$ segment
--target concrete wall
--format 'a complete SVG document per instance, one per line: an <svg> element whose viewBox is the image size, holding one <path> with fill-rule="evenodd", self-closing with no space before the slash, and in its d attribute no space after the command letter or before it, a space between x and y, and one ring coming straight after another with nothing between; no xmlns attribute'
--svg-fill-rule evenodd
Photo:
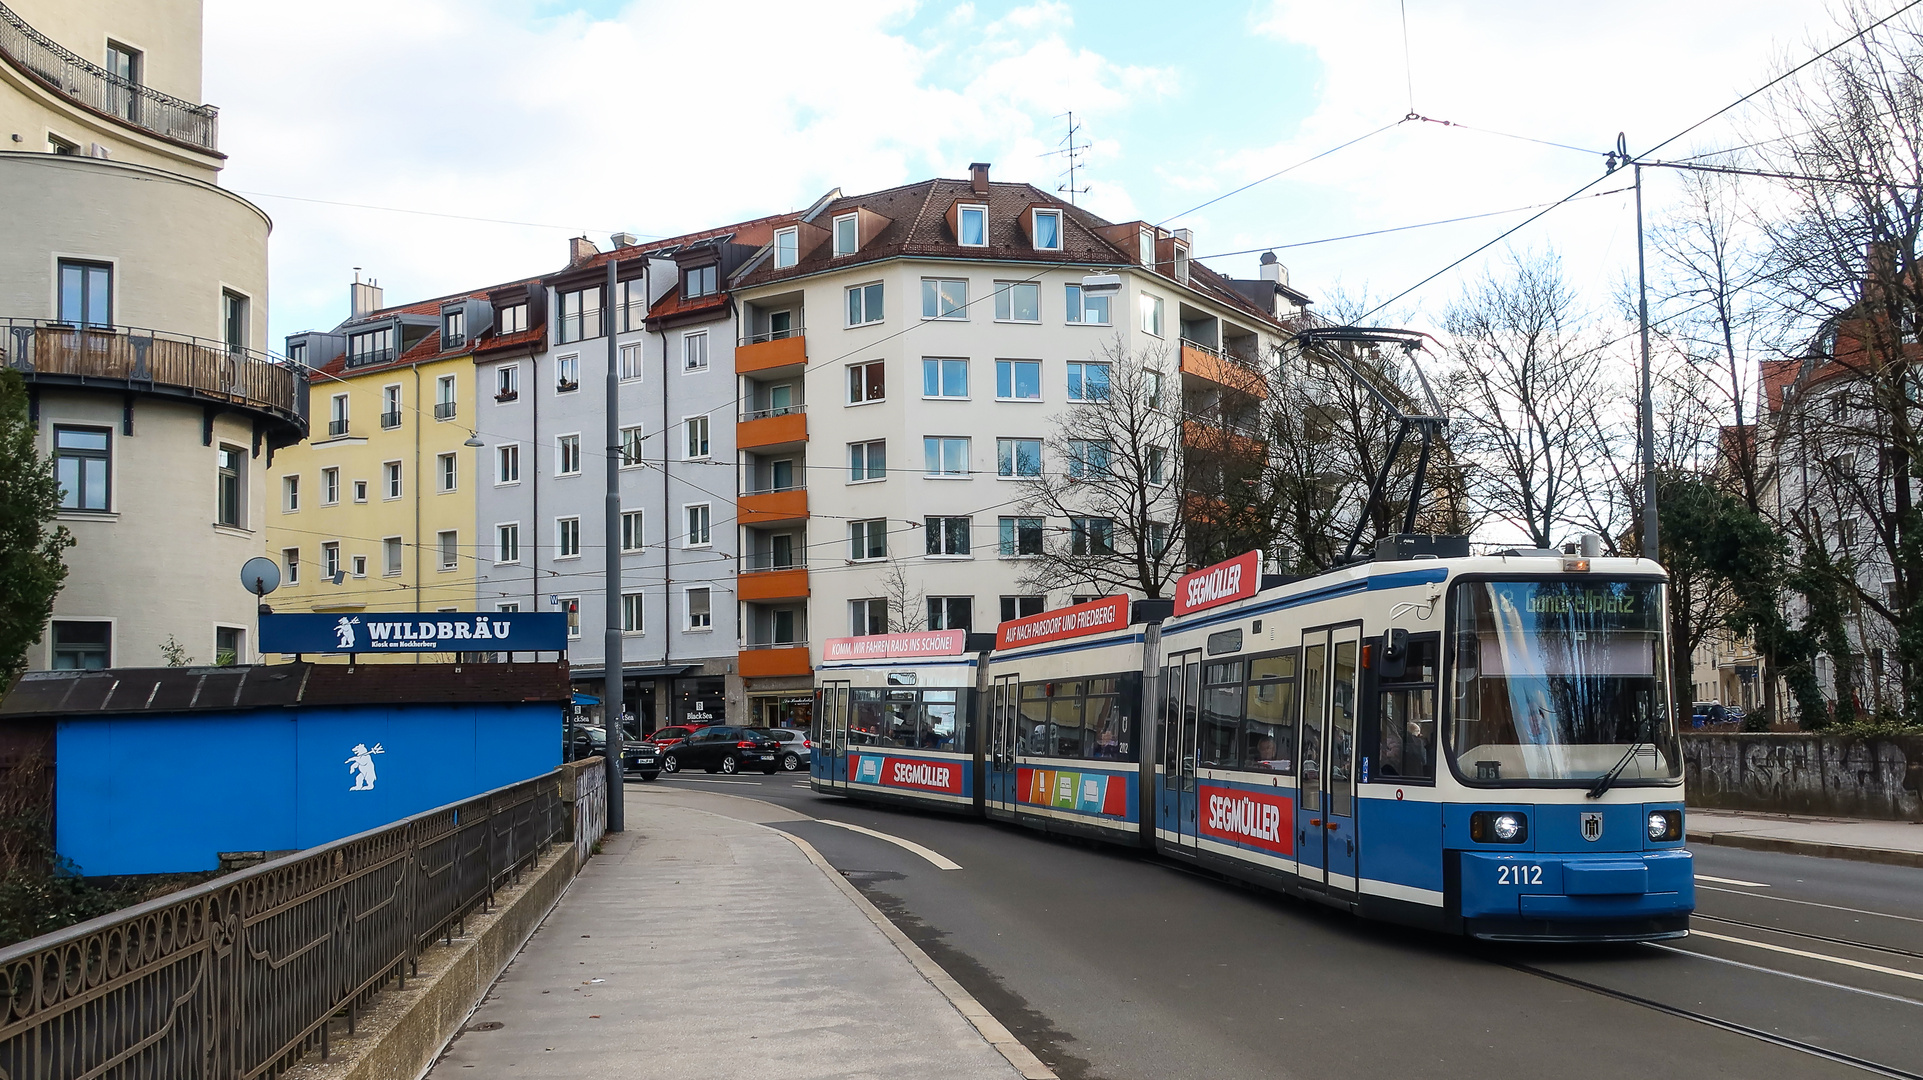
<svg viewBox="0 0 1923 1080"><path fill-rule="evenodd" d="M1915 821L1923 821L1923 799L1919 799L1919 783L1923 781L1923 737L1851 738L1804 734L1704 734L1683 736L1688 804L1703 807Z"/></svg>

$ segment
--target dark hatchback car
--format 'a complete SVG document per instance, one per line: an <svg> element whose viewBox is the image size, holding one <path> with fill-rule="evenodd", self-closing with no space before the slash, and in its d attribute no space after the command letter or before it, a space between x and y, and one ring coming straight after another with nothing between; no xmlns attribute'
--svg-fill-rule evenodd
<svg viewBox="0 0 1923 1080"><path fill-rule="evenodd" d="M751 729L728 726L711 726L698 729L684 740L662 750L661 770L670 774L694 768L731 774L754 768L771 775L779 769L778 756L781 743Z"/></svg>
<svg viewBox="0 0 1923 1080"><path fill-rule="evenodd" d="M635 774L645 781L657 779L662 769L659 749L652 744L644 741L624 740L621 756L621 764L624 774ZM603 756L606 744L606 734L602 728L576 726L568 755L569 760L578 760L592 756Z"/></svg>

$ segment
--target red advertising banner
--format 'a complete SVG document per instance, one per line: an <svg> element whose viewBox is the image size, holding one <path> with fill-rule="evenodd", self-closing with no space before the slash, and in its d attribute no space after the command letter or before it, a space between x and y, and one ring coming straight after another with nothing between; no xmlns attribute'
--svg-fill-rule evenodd
<svg viewBox="0 0 1923 1080"><path fill-rule="evenodd" d="M1204 784L1198 790L1200 832L1213 839L1243 844L1283 856L1293 856L1293 799L1286 795L1237 789Z"/></svg>
<svg viewBox="0 0 1923 1080"><path fill-rule="evenodd" d="M1252 551L1239 557L1192 572L1177 580L1174 601L1174 613L1177 617L1255 595L1260 586L1260 552Z"/></svg>
<svg viewBox="0 0 1923 1080"><path fill-rule="evenodd" d="M1129 599L1125 594L1110 597L1002 623L998 626L996 649L1006 649L1114 630L1128 625Z"/></svg>
<svg viewBox="0 0 1923 1080"><path fill-rule="evenodd" d="M823 661L863 659L889 659L960 655L965 651L966 632L961 630L874 635L828 639L824 644Z"/></svg>
<svg viewBox="0 0 1923 1080"><path fill-rule="evenodd" d="M962 793L962 768L959 762L922 760L891 757L885 757L881 763L880 778L881 785L936 791L958 795Z"/></svg>

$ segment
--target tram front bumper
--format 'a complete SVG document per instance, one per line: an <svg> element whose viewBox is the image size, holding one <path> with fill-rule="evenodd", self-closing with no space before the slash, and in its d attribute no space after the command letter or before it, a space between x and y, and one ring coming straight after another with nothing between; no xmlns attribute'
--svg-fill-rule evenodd
<svg viewBox="0 0 1923 1080"><path fill-rule="evenodd" d="M1688 917L1694 906L1693 856L1681 847L1638 852L1584 853L1458 851L1460 912L1467 932L1476 937L1536 940L1642 940L1679 936L1687 931Z"/></svg>

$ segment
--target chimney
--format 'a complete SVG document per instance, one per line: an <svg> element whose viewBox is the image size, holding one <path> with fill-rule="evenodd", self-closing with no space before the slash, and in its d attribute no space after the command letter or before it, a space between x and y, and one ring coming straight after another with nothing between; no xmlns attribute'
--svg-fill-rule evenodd
<svg viewBox="0 0 1923 1080"><path fill-rule="evenodd" d="M350 288L350 319L360 319L384 307L384 292L374 278L362 283L359 276L359 268L356 267L355 279Z"/></svg>
<svg viewBox="0 0 1923 1080"><path fill-rule="evenodd" d="M971 188L974 194L981 197L986 197L989 193L989 177L990 163L979 162L970 164Z"/></svg>
<svg viewBox="0 0 1923 1080"><path fill-rule="evenodd" d="M618 232L611 235L611 242L614 248L618 249L632 247L638 245L638 238L633 234L622 232Z"/></svg>
<svg viewBox="0 0 1923 1080"><path fill-rule="evenodd" d="M1273 282L1282 285L1286 285L1288 281L1288 275L1285 267L1280 264L1274 252L1270 251L1263 254L1260 261L1260 276L1262 280Z"/></svg>
<svg viewBox="0 0 1923 1080"><path fill-rule="evenodd" d="M1191 229L1184 228L1174 230L1174 238L1185 247L1192 248L1193 244L1193 233Z"/></svg>
<svg viewBox="0 0 1923 1080"><path fill-rule="evenodd" d="M599 250L594 243L585 236L570 238L570 252L569 263L570 267L580 266L591 260L599 254Z"/></svg>

